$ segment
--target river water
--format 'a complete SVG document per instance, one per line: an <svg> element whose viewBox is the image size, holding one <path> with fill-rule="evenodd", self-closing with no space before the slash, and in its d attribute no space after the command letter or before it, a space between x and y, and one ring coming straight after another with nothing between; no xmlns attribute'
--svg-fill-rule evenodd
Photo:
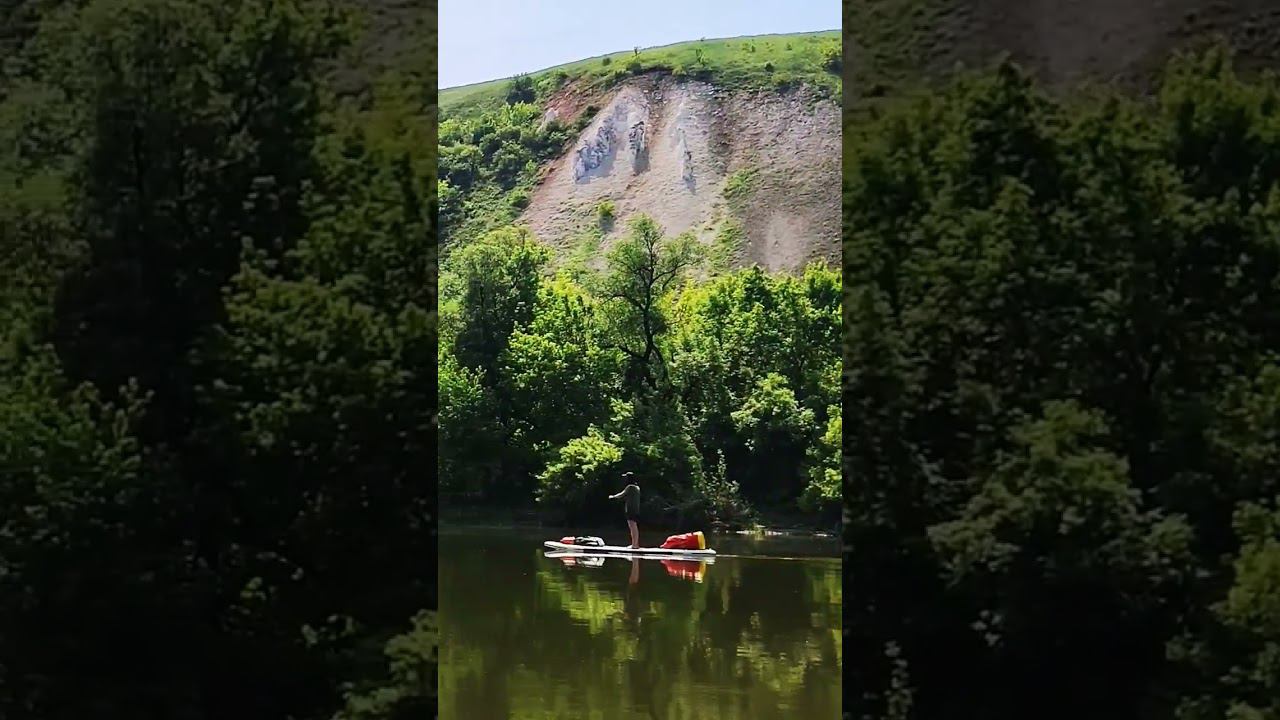
<svg viewBox="0 0 1280 720"><path fill-rule="evenodd" d="M708 544L719 553L713 563L612 558L584 563L545 557L541 541L575 533L563 530L452 528L440 529L440 717L446 720L759 720L840 718L841 696L841 566L838 540L708 535ZM626 530L576 531L602 537L610 544L626 545ZM642 532L642 546L658 545L666 533Z"/></svg>

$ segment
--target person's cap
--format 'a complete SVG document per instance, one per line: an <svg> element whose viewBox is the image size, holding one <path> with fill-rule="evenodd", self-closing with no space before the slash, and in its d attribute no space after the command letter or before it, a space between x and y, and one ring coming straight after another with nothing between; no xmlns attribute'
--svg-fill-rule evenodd
<svg viewBox="0 0 1280 720"><path fill-rule="evenodd" d="M633 477L633 472L629 471L627 471L623 473L623 477Z"/></svg>

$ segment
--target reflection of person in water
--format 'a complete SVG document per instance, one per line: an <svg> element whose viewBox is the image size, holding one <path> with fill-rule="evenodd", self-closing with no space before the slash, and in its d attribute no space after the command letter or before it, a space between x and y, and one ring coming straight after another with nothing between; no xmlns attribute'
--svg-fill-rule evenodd
<svg viewBox="0 0 1280 720"><path fill-rule="evenodd" d="M669 653L663 652L660 644L665 634L642 631L639 583L641 559L631 558L632 567L625 600L627 625L634 630L637 642L635 654L624 663L629 680L628 686L633 707L643 708L649 720L661 720L670 717L671 690L668 675L671 671L668 661Z"/></svg>
<svg viewBox="0 0 1280 720"><path fill-rule="evenodd" d="M640 601L638 589L641 561L637 558L632 558L630 576L624 600L624 618L628 626L638 630L640 618Z"/></svg>

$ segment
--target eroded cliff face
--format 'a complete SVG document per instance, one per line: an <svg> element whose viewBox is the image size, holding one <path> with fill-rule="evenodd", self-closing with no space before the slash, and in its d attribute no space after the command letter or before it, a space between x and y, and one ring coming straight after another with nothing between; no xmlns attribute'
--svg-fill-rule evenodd
<svg viewBox="0 0 1280 720"><path fill-rule="evenodd" d="M579 140L574 152L573 174L575 183L581 184L614 172L614 163L621 163L617 170L635 175L645 170L645 126L650 117L648 98L633 88L622 88L618 95Z"/></svg>
<svg viewBox="0 0 1280 720"><path fill-rule="evenodd" d="M639 212L653 217L670 236L690 231L708 244L729 224L741 228L741 239L731 257L734 266L757 264L771 271L797 271L813 260L837 261L840 245L840 109L837 103L804 89L773 92L733 92L704 83L664 78L636 78L598 100L601 108L566 155L547 170L521 219L545 242L566 249L597 224L596 206L607 200L614 203L616 222L606 231L603 250L625 231L628 219ZM575 107L562 107L552 99L553 116L568 123L584 103L579 99Z"/></svg>

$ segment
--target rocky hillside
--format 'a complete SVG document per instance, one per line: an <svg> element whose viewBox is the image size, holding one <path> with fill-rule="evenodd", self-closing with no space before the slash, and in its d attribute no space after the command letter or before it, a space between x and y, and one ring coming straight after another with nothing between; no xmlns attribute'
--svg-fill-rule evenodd
<svg viewBox="0 0 1280 720"><path fill-rule="evenodd" d="M836 32L691 42L584 61L530 75L526 94L509 80L441 91L441 104L447 123L442 129L443 225L466 228L458 233L444 229L447 240L473 238L477 230L514 221L528 226L540 240L558 249L557 258L596 267L634 215L654 217L668 236L691 232L705 244L721 269L757 265L769 271L794 272L814 261L834 262L839 255L840 151L840 44ZM496 172L490 178L477 153L490 152L499 165L517 148L481 139L489 132L525 142L534 168L526 177ZM567 132L554 152L539 155L547 145L538 134ZM521 108L536 107L536 129L518 125ZM510 194L494 202L496 188Z"/></svg>
<svg viewBox="0 0 1280 720"><path fill-rule="evenodd" d="M924 80L941 80L958 66L979 67L1005 54L1036 73L1043 81L1062 87L1088 79L1146 87L1171 53L1181 49L1194 49L1221 37L1239 52L1240 66L1248 69L1271 64L1280 56L1280 3L1267 0L882 0L876 2L846 3L846 25L851 34L854 56L851 62L858 96L886 95Z"/></svg>
<svg viewBox="0 0 1280 720"><path fill-rule="evenodd" d="M627 82L607 95L605 104L571 148L545 171L522 218L545 241L566 248L601 223L601 205L612 205L613 217L604 219L605 240L625 230L627 218L640 212L654 218L670 235L692 231L708 244L732 241L730 265L757 264L770 271L795 271L814 260L834 261L839 251L839 219L840 129L838 104L803 87L780 92L727 90L705 82L648 76ZM560 98L554 97L548 112L555 115Z"/></svg>

